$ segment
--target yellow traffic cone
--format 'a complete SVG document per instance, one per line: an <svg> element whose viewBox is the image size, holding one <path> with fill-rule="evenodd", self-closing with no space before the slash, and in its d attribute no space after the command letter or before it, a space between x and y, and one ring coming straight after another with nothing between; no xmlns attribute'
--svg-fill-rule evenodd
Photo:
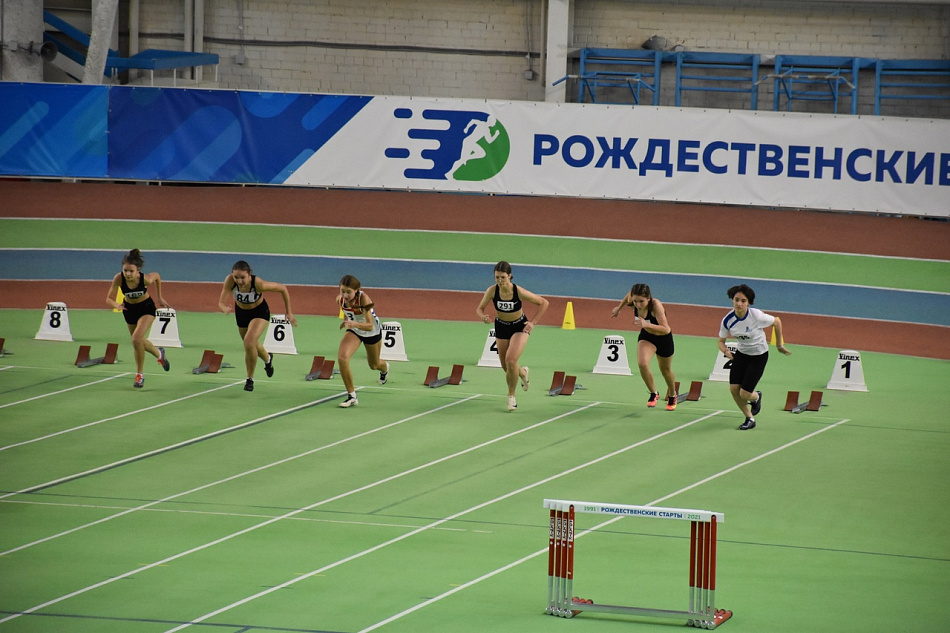
<svg viewBox="0 0 950 633"><path fill-rule="evenodd" d="M770 345L774 346L777 344L776 337L776 332L774 326L772 329L770 341Z"/></svg>
<svg viewBox="0 0 950 633"><path fill-rule="evenodd" d="M572 302L568 301L565 312L564 321L563 319L562 329L571 330L577 329L576 328L574 317L573 308Z"/></svg>
<svg viewBox="0 0 950 633"><path fill-rule="evenodd" d="M115 301L120 304L124 304L124 295L120 287L117 291L117 293ZM121 308L113 308L113 312L122 312Z"/></svg>

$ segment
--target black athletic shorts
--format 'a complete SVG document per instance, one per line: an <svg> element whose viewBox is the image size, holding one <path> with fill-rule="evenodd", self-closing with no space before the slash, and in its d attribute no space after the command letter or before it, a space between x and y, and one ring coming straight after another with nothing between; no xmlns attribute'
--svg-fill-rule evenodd
<svg viewBox="0 0 950 633"><path fill-rule="evenodd" d="M156 316L156 306L152 298L149 297L142 301L135 303L124 302L125 308L123 311L123 316L127 324L132 325L136 325L141 317L147 315Z"/></svg>
<svg viewBox="0 0 950 633"><path fill-rule="evenodd" d="M263 319L269 323L270 321L270 311L266 300L262 300L260 304L254 308L248 310L241 308L237 305L235 307L235 315L238 328L248 328L252 320L256 318Z"/></svg>
<svg viewBox="0 0 950 633"><path fill-rule="evenodd" d="M663 335L656 335L641 329L638 337L638 341L646 341L652 343L656 349L656 356L667 358L674 356L674 343L672 333L668 333Z"/></svg>
<svg viewBox="0 0 950 633"><path fill-rule="evenodd" d="M380 332L374 335L366 337L358 335L355 330L351 329L347 332L359 338L364 345L373 345L380 342L382 339L382 333Z"/></svg>
<svg viewBox="0 0 950 633"><path fill-rule="evenodd" d="M511 322L495 319L495 339L509 340L513 334L524 331L525 325L527 324L528 320L524 314L518 319Z"/></svg>
<svg viewBox="0 0 950 633"><path fill-rule="evenodd" d="M738 385L744 390L750 393L754 391L764 372L768 359L768 352L758 355L747 355L737 351L733 355L733 359L730 369L729 381L730 385Z"/></svg>

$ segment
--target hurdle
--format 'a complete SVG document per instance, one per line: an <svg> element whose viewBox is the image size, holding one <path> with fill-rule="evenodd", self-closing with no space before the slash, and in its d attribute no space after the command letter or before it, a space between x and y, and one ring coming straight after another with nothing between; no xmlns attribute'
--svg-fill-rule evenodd
<svg viewBox="0 0 950 633"><path fill-rule="evenodd" d="M212 350L205 349L203 353L199 366L193 369L193 374L212 373L218 373L222 366L223 354L217 354Z"/></svg>
<svg viewBox="0 0 950 633"><path fill-rule="evenodd" d="M318 379L327 380L332 378L335 361L331 359L326 359L322 356L314 356L311 368L309 372L305 377L305 380L310 381Z"/></svg>
<svg viewBox="0 0 950 633"><path fill-rule="evenodd" d="M563 371L555 371L552 380L551 386L548 391L548 396L555 396L559 395L568 396L572 395L576 389L582 389L583 387L576 384L576 376L568 375Z"/></svg>
<svg viewBox="0 0 950 633"><path fill-rule="evenodd" d="M674 382L674 388L676 392L676 402L680 403L684 401L699 401L701 397L701 393L703 385L702 381L692 381L688 393L680 393L679 389L680 387L680 382Z"/></svg>
<svg viewBox="0 0 950 633"><path fill-rule="evenodd" d="M432 388L437 388L446 385L457 385L461 384L464 365L458 364L454 364L450 377L438 378L439 366L429 366L424 380L423 385Z"/></svg>
<svg viewBox="0 0 950 633"><path fill-rule="evenodd" d="M105 356L96 358L90 358L91 345L80 345L75 364L78 367L83 368L101 364L114 364L116 361L118 347L118 343L108 343L106 347Z"/></svg>
<svg viewBox="0 0 950 633"><path fill-rule="evenodd" d="M811 392L809 400L805 402L799 402L799 391L788 391L784 411L797 414L803 411L810 411L812 412L819 411L822 404L823 392L816 390Z"/></svg>
<svg viewBox="0 0 950 633"><path fill-rule="evenodd" d="M717 526L724 521L724 514L712 511L548 499L544 499L543 507L549 510L548 559L548 603L545 614L571 619L583 611L684 620L688 626L713 630L733 616L731 611L715 608L715 583ZM686 521L690 521L690 536L687 608L681 611L665 609L599 604L592 600L575 597L573 593L575 548L575 513L587 513Z"/></svg>

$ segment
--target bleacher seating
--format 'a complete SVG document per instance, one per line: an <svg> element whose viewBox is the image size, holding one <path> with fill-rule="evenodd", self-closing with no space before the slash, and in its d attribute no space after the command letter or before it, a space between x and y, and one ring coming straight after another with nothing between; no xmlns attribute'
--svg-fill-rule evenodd
<svg viewBox="0 0 950 633"><path fill-rule="evenodd" d="M859 73L861 67L870 67L870 60L853 57L795 55L779 55L775 57L774 79L773 110L779 111L783 96L785 100L785 110L792 111L794 101L826 101L833 104L833 112L838 114L840 101L846 97L850 99L850 114L857 114L858 103Z"/></svg>
<svg viewBox="0 0 950 633"><path fill-rule="evenodd" d="M109 48L104 73L106 77L116 78L118 73L132 69L149 70L152 85L154 85L154 71L159 70L173 70L173 85L177 85L177 73L179 69L210 65L215 66L215 79L217 80L218 55L207 53L197 53L156 49L149 49L128 57L123 57L115 50ZM44 21L50 28L45 31L43 40L55 44L59 52L80 66L84 66L90 39L89 35L49 11L44 10Z"/></svg>
<svg viewBox="0 0 950 633"><path fill-rule="evenodd" d="M697 91L743 93L750 95L749 107L753 110L757 110L758 94L758 78L760 59L758 54L717 53L707 52L679 52L675 54L676 60L676 73L675 106L682 106L682 94L687 91Z"/></svg>
<svg viewBox="0 0 950 633"><path fill-rule="evenodd" d="M661 66L667 53L658 50L585 48L581 50L578 80L578 103L584 103L589 96L591 103L640 103L641 88L648 90L652 95L651 103L659 106L661 75Z"/></svg>
<svg viewBox="0 0 950 633"><path fill-rule="evenodd" d="M882 101L887 99L904 100L950 100L950 60L875 60L875 84L874 115L881 115Z"/></svg>

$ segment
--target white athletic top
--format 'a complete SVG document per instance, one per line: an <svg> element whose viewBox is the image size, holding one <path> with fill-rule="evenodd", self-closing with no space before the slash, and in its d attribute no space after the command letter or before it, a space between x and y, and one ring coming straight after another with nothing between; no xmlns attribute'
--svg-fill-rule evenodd
<svg viewBox="0 0 950 633"><path fill-rule="evenodd" d="M750 307L745 317L740 320L733 310L721 321L719 335L720 339L731 337L736 340L738 351L746 355L760 355L767 352L769 345L763 329L774 324L775 317L755 308Z"/></svg>
<svg viewBox="0 0 950 633"><path fill-rule="evenodd" d="M372 307L368 311L362 308L352 308L345 305L345 301L341 300L341 308L344 314L344 319L360 323L367 323L372 322L373 326L372 330L353 329L349 330L361 338L370 338L381 333L381 324Z"/></svg>

